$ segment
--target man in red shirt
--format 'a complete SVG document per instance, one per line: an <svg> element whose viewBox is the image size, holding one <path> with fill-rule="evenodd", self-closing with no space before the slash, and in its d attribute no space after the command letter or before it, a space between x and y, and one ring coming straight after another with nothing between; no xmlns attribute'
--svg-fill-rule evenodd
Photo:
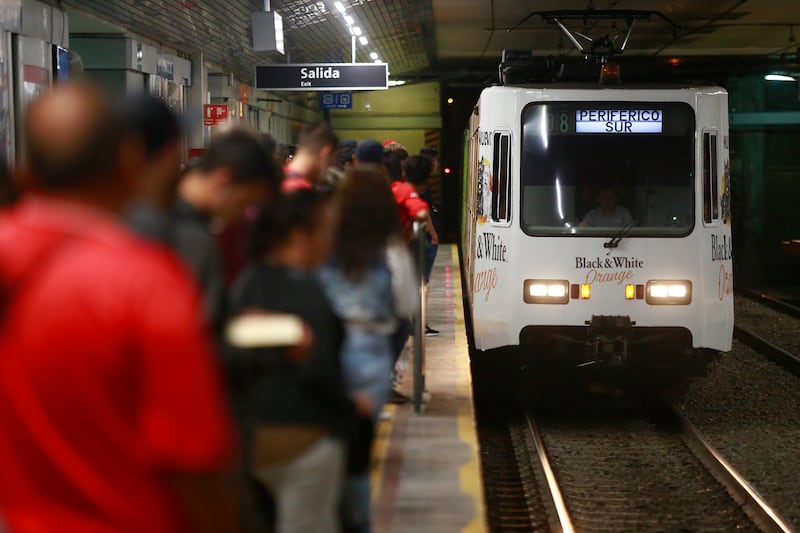
<svg viewBox="0 0 800 533"><path fill-rule="evenodd" d="M85 86L61 86L33 102L26 112L24 128L26 156L21 169L23 183L35 185L39 192L26 194L16 205L0 213L0 428L0 518L13 533L66 532L96 533L129 532L237 531L238 506L230 472L234 450L233 433L219 373L201 314L199 294L179 260L164 248L144 242L125 229L118 215L130 196L143 156L142 146L123 134L120 119L104 95Z"/></svg>
<svg viewBox="0 0 800 533"><path fill-rule="evenodd" d="M432 162L426 157L417 155L410 157L403 162L403 176L406 181L394 181L390 184L399 209L404 236L408 243L414 238L412 224L415 220L424 222L433 242L438 244L438 237L431 218L428 203L420 195L427 187L429 177L433 167Z"/></svg>
<svg viewBox="0 0 800 533"><path fill-rule="evenodd" d="M410 246L414 238L413 231L413 221L424 222L432 242L438 244L438 236L431 218L429 205L420 195L427 187L433 165L429 158L419 155L407 157L403 163L403 177L405 181L391 181L391 188L398 206L401 220L403 235L406 241ZM395 364L400 355L411 330L411 322L405 321L398 329L392 337L392 342ZM410 400L393 389L390 393L389 401L393 403L403 403ZM426 325L426 330L434 331L430 326Z"/></svg>
<svg viewBox="0 0 800 533"><path fill-rule="evenodd" d="M284 167L284 177L281 187L283 192L286 193L301 189L312 189L315 184L325 180L329 168L335 164L339 141L333 130L326 123L319 122L305 125L299 134L297 149L294 156Z"/></svg>

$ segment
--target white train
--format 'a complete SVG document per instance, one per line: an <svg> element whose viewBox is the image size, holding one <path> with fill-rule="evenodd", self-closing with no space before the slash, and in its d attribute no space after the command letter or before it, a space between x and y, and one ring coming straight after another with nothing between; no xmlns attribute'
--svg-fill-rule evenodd
<svg viewBox="0 0 800 533"><path fill-rule="evenodd" d="M517 346L526 357L559 361L573 367L681 370L682 375L703 375L710 361L732 347L733 313L728 112L726 91L719 87L654 87L542 84L523 86L494 86L483 90L470 118L465 158L462 258L475 349L484 351Z"/></svg>

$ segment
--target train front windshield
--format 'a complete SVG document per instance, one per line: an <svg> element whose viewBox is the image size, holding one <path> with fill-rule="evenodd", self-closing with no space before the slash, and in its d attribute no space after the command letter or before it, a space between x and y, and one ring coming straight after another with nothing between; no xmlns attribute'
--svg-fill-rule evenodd
<svg viewBox="0 0 800 533"><path fill-rule="evenodd" d="M531 104L524 109L522 119L521 202L522 229L532 235L614 236L624 229L627 236L677 236L689 234L694 224L694 149L695 127L694 112L688 104L673 102L565 102Z"/></svg>

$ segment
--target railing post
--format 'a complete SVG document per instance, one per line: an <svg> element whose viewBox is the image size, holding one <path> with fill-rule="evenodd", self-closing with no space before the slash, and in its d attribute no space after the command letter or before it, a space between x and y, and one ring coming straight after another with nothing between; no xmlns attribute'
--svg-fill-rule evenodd
<svg viewBox="0 0 800 533"><path fill-rule="evenodd" d="M423 404L423 395L425 388L425 326L426 322L425 311L425 293L426 289L424 279L425 253L424 224L420 222L414 222L415 249L413 251L415 256L416 272L418 276L419 298L418 308L415 310L413 318L414 328L413 334L414 342L413 364L414 370L413 395L414 412L421 415Z"/></svg>

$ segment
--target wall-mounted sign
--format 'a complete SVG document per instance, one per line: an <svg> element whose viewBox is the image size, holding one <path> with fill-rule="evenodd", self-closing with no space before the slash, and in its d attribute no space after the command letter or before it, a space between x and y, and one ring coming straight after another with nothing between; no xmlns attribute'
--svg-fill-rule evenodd
<svg viewBox="0 0 800 533"><path fill-rule="evenodd" d="M322 93L320 96L320 108L324 110L327 109L352 109L352 92L339 92L337 93Z"/></svg>
<svg viewBox="0 0 800 533"><path fill-rule="evenodd" d="M319 63L315 64L280 64L256 67L256 89L290 91L341 90L371 90L388 89L388 66L384 63Z"/></svg>
<svg viewBox="0 0 800 533"><path fill-rule="evenodd" d="M221 124L227 121L228 117L228 106L225 104L204 104L203 109L203 126L213 126Z"/></svg>
<svg viewBox="0 0 800 533"><path fill-rule="evenodd" d="M173 57L167 54L159 52L157 58L157 75L170 80L174 80L174 61Z"/></svg>

